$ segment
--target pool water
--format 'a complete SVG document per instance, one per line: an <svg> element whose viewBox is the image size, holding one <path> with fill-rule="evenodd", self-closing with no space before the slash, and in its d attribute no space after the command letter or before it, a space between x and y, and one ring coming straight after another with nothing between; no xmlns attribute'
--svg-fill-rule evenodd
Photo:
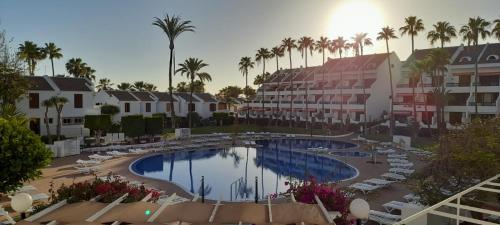
<svg viewBox="0 0 500 225"><path fill-rule="evenodd" d="M167 153L149 156L135 161L131 166L131 170L137 174L152 178L174 182L191 193L201 193L201 176L205 176L205 196L209 199L232 201L238 201L253 200L257 191L258 198L263 199L269 194L285 192L289 187L286 182L291 180L296 181L307 179L311 176L322 182L330 182L353 178L357 173L356 169L340 161L306 152L297 152L297 150L304 150L310 147L340 148L345 147L344 143L329 141L309 140L281 139L266 141L256 141L261 147L254 148L250 147L233 147L225 149L213 149Z"/></svg>
<svg viewBox="0 0 500 225"><path fill-rule="evenodd" d="M348 157L370 157L371 155L370 153L355 151L334 151L330 153L335 156Z"/></svg>

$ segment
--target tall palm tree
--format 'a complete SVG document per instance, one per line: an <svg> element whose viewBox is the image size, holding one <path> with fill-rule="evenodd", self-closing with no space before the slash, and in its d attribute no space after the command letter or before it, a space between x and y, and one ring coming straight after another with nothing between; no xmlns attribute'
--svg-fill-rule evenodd
<svg viewBox="0 0 500 225"><path fill-rule="evenodd" d="M133 83L133 88L138 91L145 91L146 89L146 82L142 81L137 81Z"/></svg>
<svg viewBox="0 0 500 225"><path fill-rule="evenodd" d="M52 138L50 132L49 120L48 115L49 108L53 107L54 105L53 101L51 99L47 99L43 101L42 102L42 106L46 107L45 108L44 118L44 122L46 127L47 138L48 140L48 144L51 144L52 142Z"/></svg>
<svg viewBox="0 0 500 225"><path fill-rule="evenodd" d="M252 61L251 57L242 57L240 60L239 64L239 69L242 73L245 78L245 90L247 90L248 90L249 86L248 85L248 75L249 69L250 69L254 68L254 64L256 64ZM249 103L249 97L247 92L245 91L246 102L247 103L246 112L246 119L248 125L249 123L249 108L250 110Z"/></svg>
<svg viewBox="0 0 500 225"><path fill-rule="evenodd" d="M453 38L457 36L455 27L450 24L449 22L444 21L440 21L433 25L434 30L432 30L428 32L427 39L431 41L429 42L433 45L436 41L440 41L441 45L441 48L443 48L445 43L447 42L451 42L451 38Z"/></svg>
<svg viewBox="0 0 500 225"><path fill-rule="evenodd" d="M133 90L133 85L129 83L125 82L123 82L117 85L117 89L122 90Z"/></svg>
<svg viewBox="0 0 500 225"><path fill-rule="evenodd" d="M274 57L276 60L276 75L279 76L280 76L279 69L279 58L284 56L284 48L281 46L276 46L271 49L271 57ZM277 90L277 106L276 104L277 111L279 114L280 108L280 79L278 79ZM273 113L274 115L274 112ZM277 117L276 118L277 120Z"/></svg>
<svg viewBox="0 0 500 225"><path fill-rule="evenodd" d="M364 46L369 46L373 45L371 38L367 37L368 34L366 33L357 33L353 38L352 36L354 51L355 49L355 54L356 56L360 55L364 55Z"/></svg>
<svg viewBox="0 0 500 225"><path fill-rule="evenodd" d="M322 53L322 70L321 68L322 74L322 97L323 95L322 102L322 109L321 113L323 116L325 109L325 103L324 99L323 99L325 95L324 96L325 88L324 90L325 82L325 70L324 66L325 62L325 50L330 50L329 46L331 45L330 40L326 37L321 36L316 42L315 45L315 49L320 53Z"/></svg>
<svg viewBox="0 0 500 225"><path fill-rule="evenodd" d="M188 112L189 120L189 128L192 128L192 114L191 109L193 97L194 86L193 84L196 78L202 82L209 81L213 80L212 79L211 77L208 73L199 71L208 66L208 64L204 63L203 60L195 58L188 58L181 64L179 64L179 68L174 72L180 72L181 75L185 75L189 80L190 78L190 95L189 114Z"/></svg>
<svg viewBox="0 0 500 225"><path fill-rule="evenodd" d="M419 32L425 30L424 25L422 19L420 19L415 16L410 16L405 18L405 26L399 28L400 33L401 31L401 36L406 35L412 36L411 37L412 54L414 51L414 37L418 35Z"/></svg>
<svg viewBox="0 0 500 225"><path fill-rule="evenodd" d="M389 42L390 39L397 39L395 32L393 28L387 26L387 27L382 28L382 31L378 33L377 40L385 40L386 44L387 56L388 65L390 82L390 99L391 103L390 116L390 135L392 136L394 133L394 111L393 113L394 99L393 85L392 76L392 72L390 59Z"/></svg>
<svg viewBox="0 0 500 225"><path fill-rule="evenodd" d="M174 49L175 45L174 46L175 41L182 33L187 32L194 32L195 26L191 25L191 21L187 20L186 21L182 20L179 16L172 16L167 15L162 19L155 17L154 19L153 26L157 26L164 32L168 39L169 43L170 54L169 61L169 88L170 102L171 112L172 128L175 128L175 113L173 99L172 72L173 60Z"/></svg>
<svg viewBox="0 0 500 225"><path fill-rule="evenodd" d="M59 59L63 57L63 55L61 52L62 50L53 43L52 42L50 43L45 43L45 47L44 50L51 62L52 71L52 75L55 76L53 59Z"/></svg>
<svg viewBox="0 0 500 225"><path fill-rule="evenodd" d="M427 57L429 61L431 69L432 70L431 75L435 81L435 85L436 87L434 91L434 96L436 103L437 120L438 130L441 134L446 128L444 117L444 108L446 104L447 93L445 86L444 77L447 70L446 65L449 64L449 57L448 52L443 49L433 49Z"/></svg>
<svg viewBox="0 0 500 225"><path fill-rule="evenodd" d="M19 45L19 50L18 54L19 58L25 61L28 65L28 71L31 76L33 76L35 71L37 62L46 58L46 56L45 52L43 48L39 48L36 44L30 41L25 41L24 43Z"/></svg>
<svg viewBox="0 0 500 225"><path fill-rule="evenodd" d="M290 73L291 79L291 89L290 87L291 93L290 106L289 123L289 127L292 127L292 122L293 102L293 79L292 62L291 54L292 50L293 49L297 47L296 42L294 39L290 38L286 38L282 40L282 44L281 46L288 52L289 56Z"/></svg>
<svg viewBox="0 0 500 225"><path fill-rule="evenodd" d="M311 37L305 36L304 36L300 38L297 43L298 45L297 49L301 52L301 56L305 59L305 68L309 67L308 66L308 51L311 56L312 56L314 49L314 41Z"/></svg>
<svg viewBox="0 0 500 225"><path fill-rule="evenodd" d="M257 52L255 56L255 60L257 63L261 63L262 61L263 69L261 79L260 81L262 92L263 93L261 101L262 105L262 109L264 110L265 105L264 100L264 82L266 81L265 77L266 79L265 63L267 59L271 58L271 52L266 48L260 48ZM264 118L264 112L263 110L262 113L262 118Z"/></svg>
<svg viewBox="0 0 500 225"><path fill-rule="evenodd" d="M88 67L86 63L85 64L81 58L71 58L65 65L67 72L75 77L83 77L85 73L86 68Z"/></svg>
<svg viewBox="0 0 500 225"><path fill-rule="evenodd" d="M349 46L346 40L342 37L338 37L337 39L333 40L331 44L331 48L332 52L340 54L339 55L340 60L342 60L343 52L349 49ZM340 71L340 94L341 98L340 107L340 112L338 117L342 125L343 125L343 85L344 87L343 80L343 72L341 68Z"/></svg>
<svg viewBox="0 0 500 225"><path fill-rule="evenodd" d="M469 18L468 23L462 26L459 32L462 36L463 40L468 42L468 46L472 43L476 47L479 43L479 38L483 39L483 40L491 35L491 33L488 29L491 23L480 17L474 18ZM478 79L478 67L477 60L475 60L474 88L475 104L475 115L478 115L477 93Z"/></svg>
<svg viewBox="0 0 500 225"><path fill-rule="evenodd" d="M495 19L497 20L494 20L495 25L493 29L492 30L492 35L500 41L500 19Z"/></svg>
<svg viewBox="0 0 500 225"><path fill-rule="evenodd" d="M262 95L262 101L261 99L262 105L262 110L261 117L264 118L264 99L265 95L264 87L264 83L268 76L265 76L268 74L258 74L254 79L254 85L256 85L260 86L261 91Z"/></svg>
<svg viewBox="0 0 500 225"><path fill-rule="evenodd" d="M95 87L100 91L101 90L112 90L112 87L110 87L114 84L110 82L112 81L111 80L107 78L104 78L99 80L99 84Z"/></svg>
<svg viewBox="0 0 500 225"><path fill-rule="evenodd" d="M53 106L55 107L57 114L57 128L56 130L57 140L60 140L61 133L62 117L62 111L64 106L68 101L68 99L64 97L56 96L54 96L50 98L49 101L51 101Z"/></svg>
<svg viewBox="0 0 500 225"><path fill-rule="evenodd" d="M412 114L415 119L417 117L416 108L416 93L415 91L416 85L421 78L423 72L422 67L422 63L419 61L415 61L410 65L409 70L408 76L409 84L412 89L412 97L413 101L412 104L413 108L413 112Z"/></svg>

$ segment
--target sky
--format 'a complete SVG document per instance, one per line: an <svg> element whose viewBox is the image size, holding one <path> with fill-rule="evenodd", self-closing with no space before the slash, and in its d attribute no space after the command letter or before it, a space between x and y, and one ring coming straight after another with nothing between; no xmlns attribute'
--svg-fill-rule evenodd
<svg viewBox="0 0 500 225"><path fill-rule="evenodd" d="M425 37L433 24L438 21L448 21L458 29L467 22L468 17L480 16L488 20L500 19L500 0L420 0L416 1L404 0L218 0L84 0L77 1L55 0L0 0L0 30L5 30L8 36L13 38L12 47L16 48L27 39L41 45L47 42L53 42L62 49L63 58L54 62L56 74L66 74L64 64L71 58L78 57L96 70L97 80L101 78L109 78L113 83L143 81L155 84L161 92L167 90L169 53L166 35L157 27L152 26L153 17L162 17L166 14L181 16L184 20L191 20L196 29L195 33L184 33L175 42L177 64L189 57L199 58L210 65L204 71L212 75L213 81L206 84L206 89L213 94L227 85L244 86L245 81L237 65L241 57L246 56L254 57L257 50L262 47L271 48L278 45L286 37L297 39L302 36L309 36L317 40L320 36L326 36L331 39L341 36L349 40L355 33L366 32L374 41L374 45L365 49L365 54L385 52L385 42L375 41L376 34L384 25L397 29L402 26L405 17L413 15L423 19L426 30L415 39L415 48L420 49L432 47ZM395 51L401 60L405 60L411 52L411 44L409 36L404 36L390 42L390 50ZM44 60L38 64L36 75L51 74L50 60ZM293 67L304 65L299 52L292 51ZM315 53L309 60L309 66L322 64L321 54ZM262 73L262 64L257 64L249 74L251 82L257 74ZM271 73L276 70L275 59L266 62L266 68ZM289 68L288 55L279 60L279 67ZM188 79L177 74L174 78L174 84ZM455 38L450 45L461 45L461 38ZM491 38L480 43L498 41Z"/></svg>

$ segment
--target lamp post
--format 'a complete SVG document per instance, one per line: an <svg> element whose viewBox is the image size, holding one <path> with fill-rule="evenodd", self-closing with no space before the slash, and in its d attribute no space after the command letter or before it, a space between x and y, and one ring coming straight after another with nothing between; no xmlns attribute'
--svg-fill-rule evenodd
<svg viewBox="0 0 500 225"><path fill-rule="evenodd" d="M365 200L358 198L356 199L354 199L350 204L349 209L351 214L355 217L356 217L356 223L357 225L361 225L362 224L362 220L367 219L368 219L370 209L369 205Z"/></svg>
<svg viewBox="0 0 500 225"><path fill-rule="evenodd" d="M32 205L33 201L31 195L30 195L26 193L19 193L12 197L11 198L11 208L17 212L21 214L21 219L25 219L26 217L26 213L25 213Z"/></svg>

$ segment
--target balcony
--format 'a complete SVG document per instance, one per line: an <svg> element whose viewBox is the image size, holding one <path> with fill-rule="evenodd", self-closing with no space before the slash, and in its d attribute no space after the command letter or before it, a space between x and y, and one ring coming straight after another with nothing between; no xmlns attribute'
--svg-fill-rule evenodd
<svg viewBox="0 0 500 225"><path fill-rule="evenodd" d="M472 86L473 85L474 87L477 83L477 86L483 86L487 87L496 86L500 86L499 82L497 81L490 81L488 82L473 82Z"/></svg>
<svg viewBox="0 0 500 225"><path fill-rule="evenodd" d="M294 104L303 104L305 102L301 101L293 101Z"/></svg>
<svg viewBox="0 0 500 225"><path fill-rule="evenodd" d="M471 86L467 83L446 83L446 87L468 87Z"/></svg>
<svg viewBox="0 0 500 225"><path fill-rule="evenodd" d="M477 106L496 106L496 102L479 102L478 101ZM468 106L474 106L476 105L475 102L470 102L469 101Z"/></svg>

